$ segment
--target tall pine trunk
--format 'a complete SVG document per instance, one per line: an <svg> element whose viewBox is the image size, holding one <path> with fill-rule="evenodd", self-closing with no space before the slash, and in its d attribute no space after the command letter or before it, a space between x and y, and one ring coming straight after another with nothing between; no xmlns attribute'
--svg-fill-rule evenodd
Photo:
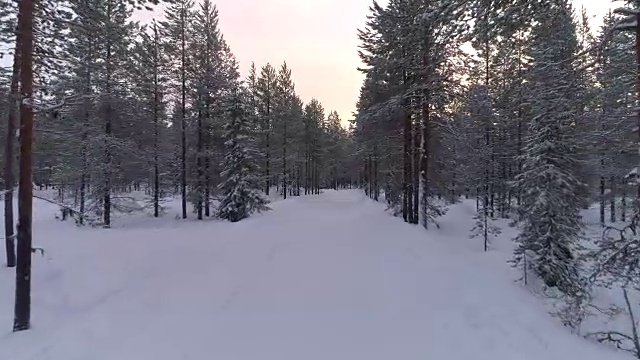
<svg viewBox="0 0 640 360"><path fill-rule="evenodd" d="M306 183L304 184L305 190L305 195L309 195L309 173L310 163L308 145L306 145L305 154L305 165L304 163L305 169L305 175L304 173L305 178L304 182Z"/></svg>
<svg viewBox="0 0 640 360"><path fill-rule="evenodd" d="M420 208L420 175L421 153L420 143L421 133L421 128L420 124L421 122L418 118L413 127L413 138L412 151L413 155L412 159L413 171L413 190L414 188L413 197L413 224L419 224L420 220L420 214L419 216Z"/></svg>
<svg viewBox="0 0 640 360"><path fill-rule="evenodd" d="M82 143L81 162L82 163L80 179L79 200L79 212L77 221L80 225L84 225L85 221L85 211L87 191L89 179L88 148L89 133L88 131L90 119L90 113L91 101L88 95L91 95L92 85L92 70L94 50L93 41L95 40L91 37L87 37L88 45L86 61L86 72L83 87L83 91L85 96L83 100L83 127L81 138ZM89 0L84 0L84 6L88 8L90 7Z"/></svg>
<svg viewBox="0 0 640 360"><path fill-rule="evenodd" d="M88 184L89 179L88 172L88 160L87 156L88 148L88 131L85 129L82 134L82 156L81 154L82 167L80 181L79 207L78 222L80 225L84 225L84 219L86 199L86 195ZM88 124L89 118L89 109L88 99L85 99L84 110L85 124Z"/></svg>
<svg viewBox="0 0 640 360"><path fill-rule="evenodd" d="M378 170L379 161L378 158L378 154L377 145L374 149L373 169L374 189L374 200L377 202L379 199L380 189L379 191ZM336 182L336 184L336 191L338 187Z"/></svg>
<svg viewBox="0 0 640 360"><path fill-rule="evenodd" d="M183 6L181 10L181 67L180 72L181 70L181 200L182 218L187 219L187 170L186 165L187 161L186 156L187 151L186 138L186 69L186 24L186 10Z"/></svg>
<svg viewBox="0 0 640 360"><path fill-rule="evenodd" d="M425 75L422 104L422 116L421 127L422 133L420 145L421 149L421 157L420 166L422 207L421 211L422 219L422 224L425 229L428 229L429 218L428 213L429 199L430 193L428 177L429 154L430 118L431 96L431 83L430 44L429 39L425 40L425 53L423 58L424 74Z"/></svg>
<svg viewBox="0 0 640 360"><path fill-rule="evenodd" d="M86 194L89 180L88 150L89 146L88 145L89 135L88 130L90 119L90 111L91 101L88 96L83 99L83 122L84 128L82 132L82 152L81 157L82 165L80 181L79 207L78 222L80 225L84 225L85 217ZM93 39L89 38L88 51L84 88L85 96L91 93L92 72L93 46ZM88 0L85 0L85 6L89 7Z"/></svg>
<svg viewBox="0 0 640 360"><path fill-rule="evenodd" d="M283 179L282 180L282 188L283 198L286 199L287 197L287 135L287 121L286 116L283 122L283 145L282 160L283 164L282 175Z"/></svg>
<svg viewBox="0 0 640 360"><path fill-rule="evenodd" d="M266 146L265 155L265 193L268 197L270 193L271 182L270 165L270 127L271 105L271 84L272 83L268 82L268 94L266 106L266 115L264 120L265 142L265 148Z"/></svg>
<svg viewBox="0 0 640 360"><path fill-rule="evenodd" d="M33 96L33 27L34 5L32 0L22 0L19 5L18 24L18 30L21 34L20 45L20 75L21 83L20 92L21 96L20 107L20 161L18 217L17 252L15 299L13 332L30 329L31 301L31 264L32 242L32 201L33 197L32 166L32 149L34 114L29 104Z"/></svg>
<svg viewBox="0 0 640 360"><path fill-rule="evenodd" d="M627 192L626 188L626 184L623 182L621 185L621 220L622 222L626 222L626 209L627 205L626 196L627 196L626 192Z"/></svg>
<svg viewBox="0 0 640 360"><path fill-rule="evenodd" d="M319 195L320 193L320 184L319 165L317 158L314 162L314 171L315 183L316 195Z"/></svg>
<svg viewBox="0 0 640 360"><path fill-rule="evenodd" d="M636 106L637 110L636 117L636 121L638 140L639 153L640 151L640 14L636 15L635 38L636 62L636 77L635 81L636 91ZM640 214L640 181L636 180L637 183L636 188L636 214ZM640 176L640 161L636 170L636 177Z"/></svg>
<svg viewBox="0 0 640 360"><path fill-rule="evenodd" d="M113 160L110 145L110 141L112 134L112 91L111 76L113 75L112 62L112 46L110 38L111 32L112 12L112 1L107 1L107 32L106 57L105 61L106 69L106 90L107 100L105 112L105 122L104 127L105 135L104 164L105 168L104 172L103 195L103 226L108 229L111 225L111 181L112 173L111 169Z"/></svg>
<svg viewBox="0 0 640 360"><path fill-rule="evenodd" d="M154 30L154 104L153 108L154 138L154 186L153 195L154 217L159 217L159 194L160 190L159 171L159 116L158 112L159 108L159 87L158 70L159 66L158 53L158 42L159 38L156 24L154 23L153 32Z"/></svg>
<svg viewBox="0 0 640 360"><path fill-rule="evenodd" d="M197 186L196 193L197 198L196 201L197 219L202 221L203 217L203 197L204 177L204 173L203 169L204 167L202 155L203 149L203 130L202 111L198 109L197 124L197 132L196 155L197 181L196 188Z"/></svg>
<svg viewBox="0 0 640 360"><path fill-rule="evenodd" d="M205 176L204 199L204 205L205 217L211 217L211 203L210 199L211 195L210 193L211 189L210 163L210 157L207 155L205 158Z"/></svg>
<svg viewBox="0 0 640 360"><path fill-rule="evenodd" d="M412 135L411 112L408 106L405 106L404 123L404 127L403 131L404 135L403 154L403 166L404 170L403 175L403 217L405 222L413 223L413 204L412 199L413 195L412 190L412 164L411 157L412 153L411 149L412 139Z"/></svg>
<svg viewBox="0 0 640 360"><path fill-rule="evenodd" d="M605 202L605 177L601 175L600 178L600 195L599 210L599 214L600 222L603 227L605 226L605 207L606 209Z"/></svg>
<svg viewBox="0 0 640 360"><path fill-rule="evenodd" d="M211 133L210 135L211 115L211 68L211 60L208 55L205 60L206 62L206 71L207 71L205 91L205 124L204 128L206 139L204 143L205 154L204 155L204 199L204 207L205 217L210 217L210 190L211 186L210 163L210 141ZM207 36L206 47L206 54L212 54L212 42L210 36Z"/></svg>
<svg viewBox="0 0 640 360"><path fill-rule="evenodd" d="M15 245L13 202L13 193L15 184L14 169L14 140L16 129L19 94L18 87L19 83L20 55L20 33L16 33L16 41L10 89L7 105L9 109L5 149L5 159L4 180L5 184L4 205L5 248L6 252L7 267L16 267L16 262Z"/></svg>
<svg viewBox="0 0 640 360"><path fill-rule="evenodd" d="M617 192L615 178L616 177L612 176L610 178L610 219L611 223L615 223L617 219L616 214L616 200Z"/></svg>

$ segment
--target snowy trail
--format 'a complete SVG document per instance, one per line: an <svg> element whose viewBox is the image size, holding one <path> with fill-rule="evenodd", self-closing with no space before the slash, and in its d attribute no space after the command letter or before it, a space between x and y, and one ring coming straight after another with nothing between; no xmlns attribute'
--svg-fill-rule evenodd
<svg viewBox="0 0 640 360"><path fill-rule="evenodd" d="M188 360L211 359L236 360L405 360L422 359L446 360L595 359L625 359L630 358L572 335L546 314L542 304L514 281L507 265L468 246L471 220L459 214L469 210L462 206L445 217L442 230L422 231L384 213L383 208L354 191L343 191L273 203L273 211L236 224L213 222L180 224L175 226L157 223L156 228L113 229L108 231L75 228L43 217L38 226L57 240L42 243L52 254L52 261L36 260L34 295L34 330L16 335L0 332L0 360ZM11 278L5 269L0 274L0 326L10 328Z"/></svg>

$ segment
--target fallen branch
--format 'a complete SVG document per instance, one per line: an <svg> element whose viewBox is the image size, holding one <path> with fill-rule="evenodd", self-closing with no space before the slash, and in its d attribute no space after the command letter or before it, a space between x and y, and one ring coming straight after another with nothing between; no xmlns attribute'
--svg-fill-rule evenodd
<svg viewBox="0 0 640 360"><path fill-rule="evenodd" d="M39 252L43 257L45 256L45 252L43 248L32 248L31 251L33 253L37 253Z"/></svg>
<svg viewBox="0 0 640 360"><path fill-rule="evenodd" d="M10 238L7 239L11 240L14 240L17 236L17 234L14 234L8 237ZM0 237L0 240L4 240L8 238L5 237Z"/></svg>
<svg viewBox="0 0 640 360"><path fill-rule="evenodd" d="M618 349L634 353L634 350L632 348L625 346L625 341L632 341L631 337L623 333L615 331L603 331L591 333L586 336L587 338L591 338L601 343L610 343L615 345Z"/></svg>
<svg viewBox="0 0 640 360"><path fill-rule="evenodd" d="M50 199L46 198L36 195L32 195L33 197L50 203L56 205L65 210L69 211L70 215L72 216L77 215L83 218L85 217L85 213L81 213L81 212L71 207L55 201Z"/></svg>
<svg viewBox="0 0 640 360"><path fill-rule="evenodd" d="M636 214L628 225L621 229L613 226L607 226L603 232L602 238L606 242L603 242L603 247L596 253L596 257L600 258L605 255L599 263L595 271L588 278L590 282L595 282L598 277L605 271L615 274L617 272L612 269L616 263L620 264L625 262L634 263L640 254L640 240L635 237L637 226L640 220L640 214ZM615 240L608 237L609 232L618 232L619 239ZM628 261L630 257L633 261Z"/></svg>
<svg viewBox="0 0 640 360"><path fill-rule="evenodd" d="M4 190L0 191L0 197L1 197L8 193L11 193L15 190L12 189L10 190Z"/></svg>

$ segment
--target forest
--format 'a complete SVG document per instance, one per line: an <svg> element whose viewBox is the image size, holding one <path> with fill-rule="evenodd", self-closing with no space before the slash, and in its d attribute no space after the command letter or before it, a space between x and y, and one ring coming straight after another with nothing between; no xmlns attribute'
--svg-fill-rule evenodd
<svg viewBox="0 0 640 360"><path fill-rule="evenodd" d="M576 329L594 306L591 301L596 287L622 288L633 326L633 336L610 331L592 334L597 341L617 344L630 341L633 353L640 358L640 340L627 292L640 289L640 239L637 235L640 218L640 187L637 180L640 145L640 1L630 0L604 16L604 24L594 26L585 9L575 8L570 0L391 0L384 6L373 0L365 26L357 31L363 81L352 118L342 119L316 99L306 102L295 92L295 71L286 64L252 64L248 76L241 76L240 67L218 24L220 14L212 0L164 0L162 17L143 24L132 20L132 14L158 6L159 1L129 0L0 0L0 55L12 64L0 70L0 118L2 179L7 266L17 266L15 331L29 329L28 301L32 248L31 219L33 197L60 207L60 220L73 220L77 225L111 229L115 215L149 211L155 217L164 217L165 201L180 198L180 219L217 218L237 222L269 209L271 199L321 195L326 189L360 189L375 202L384 202L390 215L432 231L452 205L471 200L475 201L474 236L483 240L483 251L491 251L498 221L507 219L518 230L511 262L526 283L537 277L564 305L558 314L565 326ZM596 205L599 216L596 232L581 214ZM32 189L56 190L54 198L40 198ZM17 197L18 215L12 208Z"/></svg>

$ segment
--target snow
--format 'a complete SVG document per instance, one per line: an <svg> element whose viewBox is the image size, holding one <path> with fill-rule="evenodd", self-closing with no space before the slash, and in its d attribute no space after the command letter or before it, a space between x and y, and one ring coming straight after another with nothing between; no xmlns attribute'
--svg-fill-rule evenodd
<svg viewBox="0 0 640 360"><path fill-rule="evenodd" d="M293 198L271 204L273 210L236 223L174 219L179 209L178 201L170 202L164 219L139 217L134 221L118 221L112 229L81 228L54 219L55 205L36 201L35 245L45 248L45 256L34 255L32 330L12 335L13 272L0 268L0 360L182 360L216 359L233 360L390 360L459 360L508 360L543 359L620 360L632 357L573 335L548 313L544 303L516 280L519 274L505 263L506 245L497 242L489 253L482 252L482 241L468 239L475 211L472 201L454 206L440 221L441 228L427 231L386 214L383 206L354 191L325 191L322 195Z"/></svg>

